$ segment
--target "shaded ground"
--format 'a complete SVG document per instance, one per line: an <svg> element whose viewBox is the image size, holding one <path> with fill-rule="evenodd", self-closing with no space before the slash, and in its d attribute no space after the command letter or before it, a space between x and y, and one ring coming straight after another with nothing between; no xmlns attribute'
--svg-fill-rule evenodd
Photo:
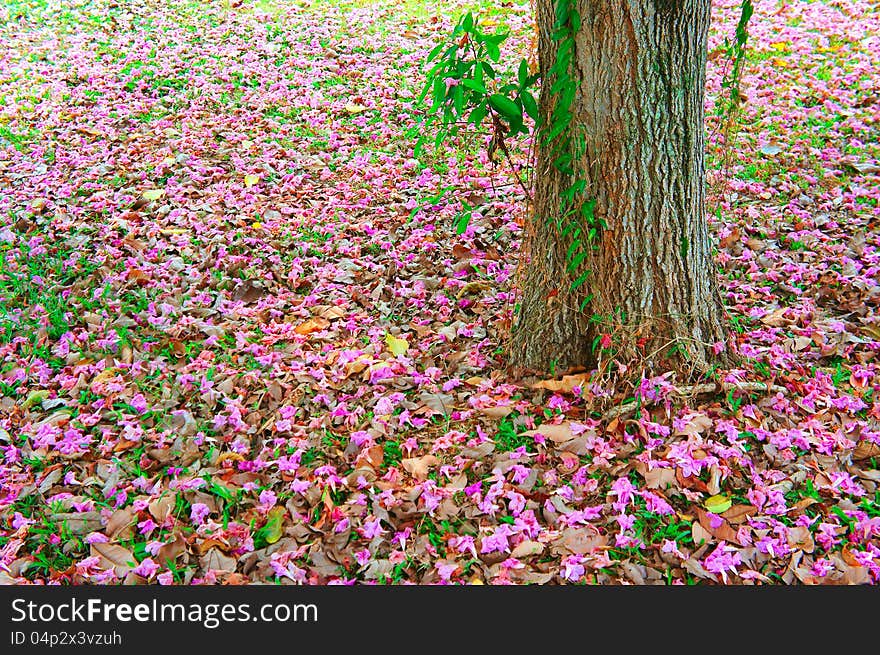
<svg viewBox="0 0 880 655"><path fill-rule="evenodd" d="M876 2L757 3L738 142L725 151L713 109L727 61L720 44L736 23L738 2L716 3L710 58L712 224L727 302L745 364L723 378L781 385L779 394L733 392L682 398L669 378L644 381L640 412L601 422L590 409L631 399L632 391L598 389L583 376L554 383L513 379L505 369L503 342L512 314L520 203L509 175L488 165L477 138L418 163L412 158L420 61L467 5L453 1L440 15L418 3L297 3L83 2L61 6L40 1L5 3L0 12L0 411L0 581L83 583L411 582L792 583L876 582L880 576L880 440L878 282L878 145L880 16ZM525 54L530 35L528 6L512 4L484 15L511 28L510 62ZM478 208L463 236L454 232L462 200ZM726 177L718 174L724 152L731 153Z"/></svg>

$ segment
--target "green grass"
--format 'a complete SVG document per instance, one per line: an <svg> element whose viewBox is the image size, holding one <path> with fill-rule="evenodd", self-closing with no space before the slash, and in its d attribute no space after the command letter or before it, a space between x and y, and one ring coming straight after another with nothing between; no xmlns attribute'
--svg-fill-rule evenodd
<svg viewBox="0 0 880 655"><path fill-rule="evenodd" d="M530 452L535 452L534 439L530 436L518 433L512 421L513 415L506 417L499 423L498 432L494 440L496 444L496 450L499 452L509 452L521 447L526 447Z"/></svg>
<svg viewBox="0 0 880 655"><path fill-rule="evenodd" d="M399 467L402 459L402 453L399 442L394 440L388 440L383 443L383 468Z"/></svg>
<svg viewBox="0 0 880 655"><path fill-rule="evenodd" d="M38 140L39 136L39 132L34 129L29 129L23 132L16 131L8 125L4 124L0 124L0 147L7 144L13 146L18 152L24 152L27 147Z"/></svg>
<svg viewBox="0 0 880 655"><path fill-rule="evenodd" d="M0 250L0 342L7 343L17 336L26 336L32 343L36 343L38 333L45 328L48 339L54 341L70 330L71 322L79 311L74 299L61 292L84 278L88 278L97 268L96 264L83 260L73 247L47 240L48 245L30 247L25 240L31 236L19 235L23 244L19 250Z"/></svg>

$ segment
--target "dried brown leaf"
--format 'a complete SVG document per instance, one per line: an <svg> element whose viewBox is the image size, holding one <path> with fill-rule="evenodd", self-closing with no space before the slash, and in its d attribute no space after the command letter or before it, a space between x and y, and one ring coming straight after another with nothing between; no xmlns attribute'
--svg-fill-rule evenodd
<svg viewBox="0 0 880 655"><path fill-rule="evenodd" d="M510 557L520 559L529 557L543 553L545 545L539 542L527 540L517 545L513 550Z"/></svg>
<svg viewBox="0 0 880 655"><path fill-rule="evenodd" d="M646 482L646 486L651 489L666 489L674 485L677 486L676 471L674 468L656 468L643 472L643 476Z"/></svg>
<svg viewBox="0 0 880 655"><path fill-rule="evenodd" d="M509 406L502 406L489 407L483 407L477 408L478 412L491 418L498 419L504 418L515 410Z"/></svg>
<svg viewBox="0 0 880 655"><path fill-rule="evenodd" d="M168 494L160 497L152 501L148 506L148 510L154 519L161 524L172 512L176 504L175 499L172 495Z"/></svg>
<svg viewBox="0 0 880 655"><path fill-rule="evenodd" d="M543 380L531 385L533 389L544 389L555 392L560 392L571 393L575 387L579 387L583 388L589 384L590 377L590 373L581 373L578 374L563 376L560 380L552 379Z"/></svg>
<svg viewBox="0 0 880 655"><path fill-rule="evenodd" d="M560 424L550 424L546 423L541 425L536 429L525 432L526 435L533 436L540 434L556 443L562 443L571 440L575 436L572 431L570 422L565 422Z"/></svg>
<svg viewBox="0 0 880 655"><path fill-rule="evenodd" d="M325 318L319 317L315 317L304 322L297 326L294 330L297 334L303 335L307 335L317 331L323 330L330 326L330 321Z"/></svg>
<svg viewBox="0 0 880 655"><path fill-rule="evenodd" d="M200 558L200 564L205 571L211 570L225 572L234 572L237 567L237 560L232 557L225 555L222 551L217 548L211 548L207 553Z"/></svg>
<svg viewBox="0 0 880 655"><path fill-rule="evenodd" d="M266 295L267 291L261 283L251 280L244 280L237 285L232 294L233 300L241 302L250 303L254 302Z"/></svg>
<svg viewBox="0 0 880 655"><path fill-rule="evenodd" d="M734 505L720 515L730 523L733 524L737 524L744 523L749 516L754 516L757 512L757 508L751 505L739 504L741 505Z"/></svg>
<svg viewBox="0 0 880 655"><path fill-rule="evenodd" d="M136 513L130 508L116 510L108 520L105 531L108 537L117 540L128 540L133 534L133 528L136 518Z"/></svg>
<svg viewBox="0 0 880 655"><path fill-rule="evenodd" d="M565 529L556 544L569 552L576 554L583 555L597 549L603 548L608 545L607 538L603 535L599 534L594 528L583 527ZM557 546L553 549L558 551Z"/></svg>
<svg viewBox="0 0 880 655"><path fill-rule="evenodd" d="M430 467L439 464L439 459L433 455L427 455L422 457L402 459L401 463L404 469L412 475L416 479L420 481L427 479Z"/></svg>
<svg viewBox="0 0 880 655"><path fill-rule="evenodd" d="M853 459L858 460L864 460L873 457L880 457L880 445L867 440L862 440L857 445L853 452Z"/></svg>
<svg viewBox="0 0 880 655"><path fill-rule="evenodd" d="M173 562L175 560L186 551L186 542L181 534L177 533L173 541L162 546L158 550L156 556L156 562L165 566L169 560Z"/></svg>
<svg viewBox="0 0 880 655"><path fill-rule="evenodd" d="M716 539L728 542L737 545L741 545L736 532L731 526L727 520L720 516L721 525L717 527L712 527L712 522L707 511L697 505L693 505L692 507L697 516L700 525Z"/></svg>
<svg viewBox="0 0 880 655"><path fill-rule="evenodd" d="M119 577L125 576L136 564L135 558L131 551L117 544L105 543L94 543L90 545L90 552L91 556L99 558L99 565L104 569L114 569Z"/></svg>

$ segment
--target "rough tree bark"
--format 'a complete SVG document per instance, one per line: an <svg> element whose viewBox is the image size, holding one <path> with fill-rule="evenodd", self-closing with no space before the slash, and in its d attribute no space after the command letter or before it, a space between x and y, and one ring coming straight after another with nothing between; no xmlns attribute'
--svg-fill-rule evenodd
<svg viewBox="0 0 880 655"><path fill-rule="evenodd" d="M565 272L565 255L569 243L548 218L561 208L560 193L570 182L552 166L553 154L538 141L533 212L529 220L524 247L523 295L510 345L513 364L542 372L598 364L591 343L605 333L613 339L610 356L622 363L642 363L639 367L705 371L717 359L712 346L725 340L724 317L704 211L704 99L710 0L575 0L583 22L575 38L574 73L581 83L571 111L586 140L585 156L574 163L579 178L587 181L585 196L596 200L595 215L606 223L584 265L592 271L586 283L571 293L572 274ZM548 117L555 101L548 91L547 75L556 58L556 45L552 37L556 0L536 0L539 64L545 84L539 107L542 117ZM578 306L587 293L595 296L583 313Z"/></svg>

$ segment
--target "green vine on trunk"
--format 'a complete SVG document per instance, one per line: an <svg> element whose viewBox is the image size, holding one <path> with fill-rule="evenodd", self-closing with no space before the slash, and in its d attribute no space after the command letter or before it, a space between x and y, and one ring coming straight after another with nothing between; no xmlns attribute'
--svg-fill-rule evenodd
<svg viewBox="0 0 880 655"><path fill-rule="evenodd" d="M556 45L556 57L548 72L544 92L551 94L554 102L547 121L538 124L539 136L552 155L552 165L568 182L562 193L562 202L558 214L553 220L563 239L571 239L566 255L566 269L574 279L569 290L573 292L586 282L592 270L582 267L601 230L607 225L594 215L595 199L586 197L587 180L578 175L577 162L582 161L586 152L586 139L584 133L577 130L577 123L574 119L573 106L580 85L579 80L573 73L576 60L576 36L581 26L581 17L575 6L574 0L557 0L555 4L555 18L552 37ZM580 304L582 312L593 298L588 294Z"/></svg>

